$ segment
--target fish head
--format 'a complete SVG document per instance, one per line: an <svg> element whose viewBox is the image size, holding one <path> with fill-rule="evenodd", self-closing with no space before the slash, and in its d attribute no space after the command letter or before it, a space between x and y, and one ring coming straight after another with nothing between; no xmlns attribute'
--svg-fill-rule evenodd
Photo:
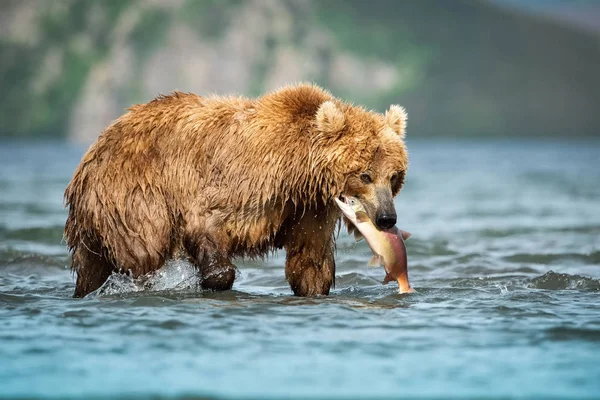
<svg viewBox="0 0 600 400"><path fill-rule="evenodd" d="M364 207L360 201L355 197L350 196L345 198L345 203L349 205L354 212L355 213L366 213L366 211Z"/></svg>
<svg viewBox="0 0 600 400"><path fill-rule="evenodd" d="M356 198L351 196L341 196L341 198L336 198L335 201L345 217L349 220L355 225L361 222L365 219L369 219L367 215L364 207L360 201Z"/></svg>

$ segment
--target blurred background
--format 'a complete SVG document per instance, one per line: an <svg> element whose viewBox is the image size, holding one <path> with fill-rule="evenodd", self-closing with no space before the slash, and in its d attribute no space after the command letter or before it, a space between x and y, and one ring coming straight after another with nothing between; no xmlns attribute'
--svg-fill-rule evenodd
<svg viewBox="0 0 600 400"><path fill-rule="evenodd" d="M160 94L178 90L199 93L242 93L253 97L295 81L315 81L340 97L382 111L391 103L400 103L409 110L409 136L470 136L569 137L592 136L600 133L600 2L589 0L398 1L316 0L104 0L3 0L0 4L0 136L5 137L34 138L66 137L83 143L93 141L104 127L133 103L146 102Z"/></svg>
<svg viewBox="0 0 600 400"><path fill-rule="evenodd" d="M600 1L511 0L0 0L0 339L0 398L121 398L388 399L400 396L424 398L597 398L600 391L600 167ZM382 286L383 269L365 267L372 251L342 231L336 242L336 286L328 298L294 298L284 276L285 251L270 255L266 260L234 260L239 270L232 292L201 292L195 266L180 260L139 279L113 273L102 288L84 299L73 300L74 278L62 234L67 214L62 195L89 143L129 106L175 90L255 96L296 81L314 81L344 99L382 112L393 102L407 107L410 166L405 187L395 201L399 227L414 234L406 244L413 295L398 295L393 285Z"/></svg>

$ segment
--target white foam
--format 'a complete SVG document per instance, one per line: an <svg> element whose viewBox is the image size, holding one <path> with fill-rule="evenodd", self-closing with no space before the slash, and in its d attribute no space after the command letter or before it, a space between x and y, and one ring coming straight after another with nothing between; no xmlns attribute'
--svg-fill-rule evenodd
<svg viewBox="0 0 600 400"><path fill-rule="evenodd" d="M92 294L99 296L114 295L144 291L188 290L201 290L201 277L194 265L185 260L170 260L160 269L134 279L130 273L125 274L121 273L113 273L101 287Z"/></svg>

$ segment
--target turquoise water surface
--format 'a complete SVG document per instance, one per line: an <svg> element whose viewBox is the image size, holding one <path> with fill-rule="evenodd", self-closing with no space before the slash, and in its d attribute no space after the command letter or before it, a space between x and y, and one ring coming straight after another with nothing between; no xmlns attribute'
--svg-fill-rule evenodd
<svg viewBox="0 0 600 400"><path fill-rule="evenodd" d="M66 213L62 206L62 193L85 149L62 143L0 143L0 398L255 398L339 399L360 398L600 398L600 142L484 141L408 141L412 162L406 185L396 202L400 227L414 234L407 244L411 282L419 293L399 296L393 285L382 286L383 270L365 267L371 253L364 242L356 243L343 231L338 239L336 286L329 298L293 298L284 277L284 252L260 262L238 260L239 273L233 291L219 293L201 292L191 265L175 261L142 282L114 275L100 291L82 299L71 299L74 283L62 235Z"/></svg>

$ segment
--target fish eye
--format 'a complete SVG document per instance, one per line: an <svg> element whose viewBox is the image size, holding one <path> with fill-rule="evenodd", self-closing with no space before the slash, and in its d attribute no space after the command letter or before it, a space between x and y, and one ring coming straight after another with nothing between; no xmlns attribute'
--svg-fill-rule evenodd
<svg viewBox="0 0 600 400"><path fill-rule="evenodd" d="M372 183L372 179L370 175L368 173L364 173L360 175L360 177L361 181L366 184L370 184Z"/></svg>

